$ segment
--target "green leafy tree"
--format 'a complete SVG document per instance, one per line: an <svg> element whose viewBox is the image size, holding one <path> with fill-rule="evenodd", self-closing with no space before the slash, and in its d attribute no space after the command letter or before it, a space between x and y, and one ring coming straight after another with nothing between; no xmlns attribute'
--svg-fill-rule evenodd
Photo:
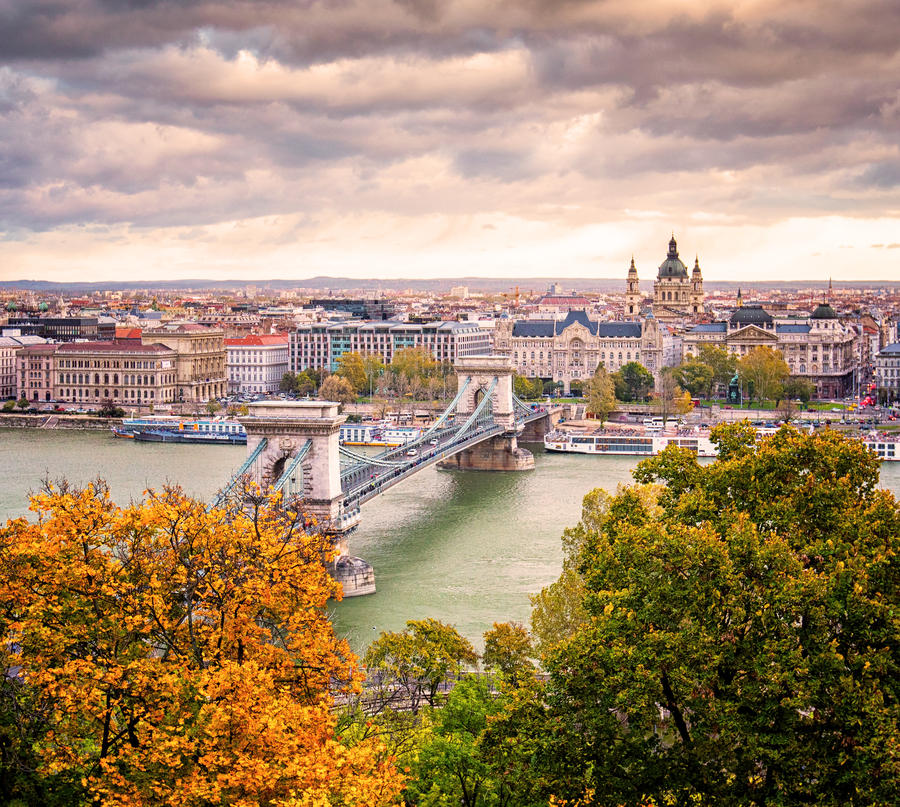
<svg viewBox="0 0 900 807"><path fill-rule="evenodd" d="M515 394L520 398L526 400L531 400L540 397L543 391L543 382L540 378L530 379L516 374L513 379L513 386Z"/></svg>
<svg viewBox="0 0 900 807"><path fill-rule="evenodd" d="M783 394L785 398L792 400L799 400L805 405L809 402L815 393L816 389L812 381L806 378L790 376L783 381Z"/></svg>
<svg viewBox="0 0 900 807"><path fill-rule="evenodd" d="M213 416L217 414L223 407L215 400L209 400L206 405L206 410L209 415Z"/></svg>
<svg viewBox="0 0 900 807"><path fill-rule="evenodd" d="M673 447L637 466L636 481L666 485L650 506L639 488L624 488L603 507L600 517L579 525L578 571L585 587L584 606L590 617L544 661L549 672L541 746L544 755L534 773L556 797L575 799L592 790L610 804L862 805L895 803L900 761L897 737L900 711L900 506L891 494L878 488L878 460L859 442L829 431L806 435L786 427L759 442L749 425L717 426L718 462L702 466L689 451ZM566 771L584 772L580 779L565 776Z"/></svg>
<svg viewBox="0 0 900 807"><path fill-rule="evenodd" d="M751 398L759 401L774 400L780 400L783 394L783 385L789 376L789 368L780 351L767 347L756 347L747 353L739 362L740 376L747 382L750 389Z"/></svg>
<svg viewBox="0 0 900 807"><path fill-rule="evenodd" d="M654 386L653 376L640 362L632 361L624 365L613 375L616 397L625 402L646 400Z"/></svg>
<svg viewBox="0 0 900 807"><path fill-rule="evenodd" d="M295 377L294 392L299 395L309 395L314 392L319 383L318 376L311 375L308 369L298 373Z"/></svg>
<svg viewBox="0 0 900 807"><path fill-rule="evenodd" d="M356 399L356 395L351 384L345 378L335 375L330 375L322 383L319 389L319 398L323 400L336 401L342 404L350 403Z"/></svg>
<svg viewBox="0 0 900 807"><path fill-rule="evenodd" d="M613 380L601 362L596 369L587 387L588 403L588 410L600 419L601 425L605 422L616 406L615 386Z"/></svg>
<svg viewBox="0 0 900 807"><path fill-rule="evenodd" d="M711 366L697 359L689 359L673 370L677 383L694 397L709 397L712 392L714 373Z"/></svg>
<svg viewBox="0 0 900 807"><path fill-rule="evenodd" d="M19 409L23 410L27 409L30 405L30 403L26 397L23 394L16 403L16 405Z"/></svg>
<svg viewBox="0 0 900 807"><path fill-rule="evenodd" d="M279 383L279 392L292 393L297 392L297 377L294 373L286 372L283 375Z"/></svg>
<svg viewBox="0 0 900 807"><path fill-rule="evenodd" d="M399 703L402 707L416 711L424 704L436 706L441 685L458 677L461 671L476 664L478 657L472 645L451 626L431 618L422 620L409 620L403 632L384 632L369 647L364 658L364 665L369 671L378 673L388 701Z"/></svg>
<svg viewBox="0 0 900 807"><path fill-rule="evenodd" d="M17 402L13 400L8 400L4 402L2 407L2 411L6 413L12 412L15 408Z"/></svg>
<svg viewBox="0 0 900 807"><path fill-rule="evenodd" d="M363 356L363 367L366 378L366 389L371 396L376 388L378 380L385 371L385 365L382 359L379 355L370 353Z"/></svg>
<svg viewBox="0 0 900 807"><path fill-rule="evenodd" d="M527 629L521 624L512 622L500 623L495 622L492 629L484 633L485 647L483 662L486 668L500 672L510 683L515 684L533 674L534 668L532 661L535 657L535 649Z"/></svg>
<svg viewBox="0 0 900 807"><path fill-rule="evenodd" d="M721 347L710 345L701 345L699 349L699 361L709 366L713 373L713 385L719 387L726 388L729 382L733 378L738 366L738 359L736 355Z"/></svg>

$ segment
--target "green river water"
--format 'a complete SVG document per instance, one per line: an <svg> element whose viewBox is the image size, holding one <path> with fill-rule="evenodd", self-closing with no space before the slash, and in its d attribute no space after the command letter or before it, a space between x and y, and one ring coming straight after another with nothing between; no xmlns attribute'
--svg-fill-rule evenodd
<svg viewBox="0 0 900 807"><path fill-rule="evenodd" d="M375 567L377 594L335 603L332 615L336 630L359 652L383 630L400 630L408 619L433 617L453 624L480 648L482 633L496 621L527 621L530 612L529 595L556 579L561 567L561 531L579 520L582 497L596 486L614 490L618 484L631 482L630 472L638 459L544 453L540 446L528 446L536 455L535 471L520 473L448 472L428 467L364 506L361 526L349 539L350 552L366 559ZM82 484L98 477L105 479L119 505L140 497L145 489L171 483L181 485L189 494L208 499L231 475L247 456L245 447L138 443L116 439L104 432L0 428L0 520L27 514L27 496L48 477ZM882 464L882 485L900 496L900 463Z"/></svg>

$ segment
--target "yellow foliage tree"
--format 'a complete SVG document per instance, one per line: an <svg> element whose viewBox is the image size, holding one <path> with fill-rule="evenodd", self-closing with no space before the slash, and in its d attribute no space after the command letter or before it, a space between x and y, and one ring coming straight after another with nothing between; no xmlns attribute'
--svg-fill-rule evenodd
<svg viewBox="0 0 900 807"><path fill-rule="evenodd" d="M15 520L0 529L0 581L6 661L46 709L46 732L33 748L47 776L67 775L82 784L88 802L106 805L365 805L391 803L403 781L378 743L344 744L336 732L335 697L359 688L360 677L347 644L335 637L325 611L327 599L341 595L322 564L329 551L325 539L309 528L304 516L261 496L248 508L209 509L175 489L147 493L146 501L121 509L113 504L102 482L82 489L49 489L31 499L37 521Z"/></svg>

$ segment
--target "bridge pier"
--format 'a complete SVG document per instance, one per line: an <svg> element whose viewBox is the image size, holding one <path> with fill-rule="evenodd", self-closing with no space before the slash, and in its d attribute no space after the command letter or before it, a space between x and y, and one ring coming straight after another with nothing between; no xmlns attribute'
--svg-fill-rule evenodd
<svg viewBox="0 0 900 807"><path fill-rule="evenodd" d="M342 506L344 495L341 487L339 456L339 431L347 416L339 415L339 404L325 401L261 401L249 405L249 415L240 419L247 433L248 454L252 454L264 438L266 443L251 472L251 480L264 490L276 484L291 461L310 443L297 474L302 484L286 485L285 498L294 495L303 498L303 511L316 519L323 534L331 538L337 554L328 571L342 584L345 598L375 592L374 570L365 560L348 555L345 536L357 526L360 520L359 510L345 514Z"/></svg>
<svg viewBox="0 0 900 807"><path fill-rule="evenodd" d="M516 433L511 434L502 434L482 442L470 448L465 449L439 463L437 467L450 470L513 471L530 470L534 468L534 456L530 451L518 447Z"/></svg>
<svg viewBox="0 0 900 807"><path fill-rule="evenodd" d="M464 450L440 462L438 468L459 470L518 471L534 469L534 458L530 451L518 447L512 384L514 366L510 358L505 356L471 356L457 359L455 367L457 373L459 389L464 391L457 407L457 416L464 419L474 413L482 398L493 387L491 404L493 421L507 429L504 433Z"/></svg>

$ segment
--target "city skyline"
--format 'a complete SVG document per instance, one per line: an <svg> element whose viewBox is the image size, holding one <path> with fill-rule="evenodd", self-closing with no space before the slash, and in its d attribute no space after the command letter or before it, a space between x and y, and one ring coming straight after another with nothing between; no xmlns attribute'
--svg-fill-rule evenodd
<svg viewBox="0 0 900 807"><path fill-rule="evenodd" d="M456 2L409 0L329 3L227 2L182 6L165 3L13 2L0 5L0 280L99 281L192 278L430 278L476 276L516 279L551 275L623 279L633 254L643 283L653 279L673 231L685 264L698 255L706 281L896 280L900 243L900 43L900 7L886 0L856 0L835 8L807 2L650 2L634 8L599 2Z"/></svg>

